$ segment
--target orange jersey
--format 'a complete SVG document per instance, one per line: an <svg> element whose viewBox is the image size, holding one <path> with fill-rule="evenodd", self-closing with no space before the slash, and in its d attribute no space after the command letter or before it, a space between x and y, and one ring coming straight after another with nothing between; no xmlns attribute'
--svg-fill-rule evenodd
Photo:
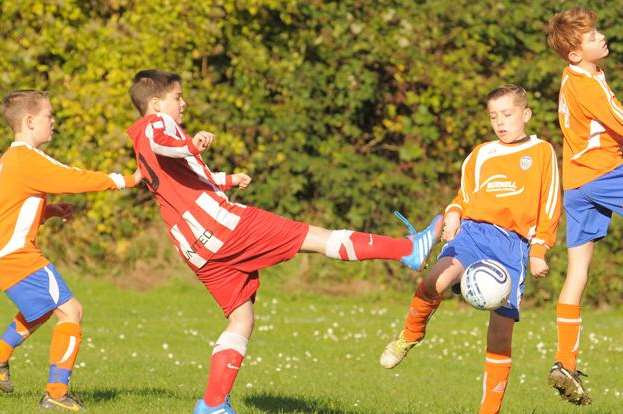
<svg viewBox="0 0 623 414"><path fill-rule="evenodd" d="M530 241L530 257L544 257L545 251L555 243L560 214L560 186L556 154L550 144L534 136L509 145L496 140L478 145L466 159L462 165L461 186L457 196L445 211L459 211L463 219L487 222L517 233Z"/></svg>
<svg viewBox="0 0 623 414"><path fill-rule="evenodd" d="M37 233L46 205L47 194L76 193L128 187L135 185L133 177L89 171L66 166L26 143L14 142L0 159L0 289L5 290L35 271L49 263L43 255L36 244Z"/></svg>
<svg viewBox="0 0 623 414"><path fill-rule="evenodd" d="M593 180L623 164L623 156L620 148L623 143L623 108L607 84L603 70L594 75L578 66L570 65L563 71L559 100L559 122L564 136L563 159L563 186L565 190L579 187Z"/></svg>

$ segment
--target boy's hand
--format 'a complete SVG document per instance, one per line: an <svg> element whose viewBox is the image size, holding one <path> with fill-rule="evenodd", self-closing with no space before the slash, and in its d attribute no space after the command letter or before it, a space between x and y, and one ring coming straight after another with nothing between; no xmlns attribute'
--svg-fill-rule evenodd
<svg viewBox="0 0 623 414"><path fill-rule="evenodd" d="M542 278L546 277L549 271L549 267L545 260L541 258L535 257L530 257L530 271L534 278Z"/></svg>
<svg viewBox="0 0 623 414"><path fill-rule="evenodd" d="M209 147L214 140L215 135L206 131L200 131L193 137L192 141L195 146L201 151L203 151Z"/></svg>
<svg viewBox="0 0 623 414"><path fill-rule="evenodd" d="M46 207L45 214L45 218L57 217L61 218L63 222L65 222L73 217L74 209L72 204L66 203L58 203L56 204L51 204Z"/></svg>
<svg viewBox="0 0 623 414"><path fill-rule="evenodd" d="M141 171L139 170L141 169L137 167L137 168L133 174L132 174L136 185L138 185L141 181L143 177Z"/></svg>
<svg viewBox="0 0 623 414"><path fill-rule="evenodd" d="M243 173L232 174L232 182L234 186L238 186L239 188L243 189L247 188L251 181L251 177Z"/></svg>
<svg viewBox="0 0 623 414"><path fill-rule="evenodd" d="M441 238L445 241L449 241L453 239L456 235L459 229L460 225L460 214L455 211L451 211L445 215Z"/></svg>

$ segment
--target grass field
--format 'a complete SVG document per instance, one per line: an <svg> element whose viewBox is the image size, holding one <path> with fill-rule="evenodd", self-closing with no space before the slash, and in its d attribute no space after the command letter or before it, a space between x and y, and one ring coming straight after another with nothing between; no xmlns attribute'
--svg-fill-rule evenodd
<svg viewBox="0 0 623 414"><path fill-rule="evenodd" d="M287 268L263 274L263 285L258 298L256 331L232 396L238 413L316 413L339 414L372 413L475 413L480 399L484 340L487 315L452 302L445 303L430 324L426 342L414 350L401 366L393 370L384 370L378 364L378 357L387 341L398 331L410 293L383 292L356 296L341 297L286 290L281 287ZM121 290L111 283L68 277L71 286L85 308L83 345L72 380L76 392L82 397L90 413L190 413L195 400L202 395L212 346L224 324L221 313L203 287L197 283L178 280L146 292ZM594 405L579 409L561 401L545 384L546 373L552 361L555 335L552 307L526 310L516 331L511 379L505 402L505 413L567 413L602 414L623 412L623 310L587 310L583 316L586 328L583 338L582 366L589 374L588 385L592 390ZM34 413L47 377L47 355L51 326L45 326L20 348L11 363L16 393L0 396L0 413ZM13 305L6 299L0 302L0 313L5 324L14 313Z"/></svg>

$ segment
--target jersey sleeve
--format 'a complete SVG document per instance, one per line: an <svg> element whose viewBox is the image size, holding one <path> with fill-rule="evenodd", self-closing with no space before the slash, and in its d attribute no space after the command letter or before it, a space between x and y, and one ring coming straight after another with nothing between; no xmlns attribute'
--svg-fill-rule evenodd
<svg viewBox="0 0 623 414"><path fill-rule="evenodd" d="M172 158L184 158L197 155L201 152L193 143L191 137L181 133L180 129L172 118L165 116L161 116L155 121L148 124L145 130L145 135L148 139L153 152L159 155Z"/></svg>
<svg viewBox="0 0 623 414"><path fill-rule="evenodd" d="M544 258L546 251L554 245L555 241L561 213L561 196L559 174L556 155L552 146L547 143L547 149L543 158L543 165L542 163L539 209L534 237L530 240L530 257L535 257Z"/></svg>
<svg viewBox="0 0 623 414"><path fill-rule="evenodd" d="M225 173L226 172L211 172L212 178L217 185L223 190L226 191L232 188L233 186L233 176Z"/></svg>
<svg viewBox="0 0 623 414"><path fill-rule="evenodd" d="M461 182L459 190L457 194L449 205L445 208L445 214L452 212L457 212L462 216L466 205L469 203L470 195L473 191L474 181L474 166L472 161L475 149L463 162L461 170Z"/></svg>
<svg viewBox="0 0 623 414"><path fill-rule="evenodd" d="M38 192L55 194L88 192L115 189L122 189L128 187L134 187L136 183L132 175L123 176L117 173L109 174L81 169L65 165L44 153L37 150L32 150L22 156L21 162L24 167L24 176L25 184L33 190Z"/></svg>
<svg viewBox="0 0 623 414"><path fill-rule="evenodd" d="M583 82L578 102L584 112L618 135L623 137L623 108L618 100L610 91L606 84L592 78L590 82Z"/></svg>

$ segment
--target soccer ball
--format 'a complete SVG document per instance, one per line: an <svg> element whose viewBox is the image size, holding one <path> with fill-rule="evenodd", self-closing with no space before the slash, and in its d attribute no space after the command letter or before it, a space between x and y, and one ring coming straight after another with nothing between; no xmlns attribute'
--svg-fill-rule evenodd
<svg viewBox="0 0 623 414"><path fill-rule="evenodd" d="M511 292L512 282L509 274L506 268L500 263L494 260L487 259L476 262L470 265L464 272L461 279L461 293L465 300L475 308L483 310L494 310L506 304Z"/></svg>

